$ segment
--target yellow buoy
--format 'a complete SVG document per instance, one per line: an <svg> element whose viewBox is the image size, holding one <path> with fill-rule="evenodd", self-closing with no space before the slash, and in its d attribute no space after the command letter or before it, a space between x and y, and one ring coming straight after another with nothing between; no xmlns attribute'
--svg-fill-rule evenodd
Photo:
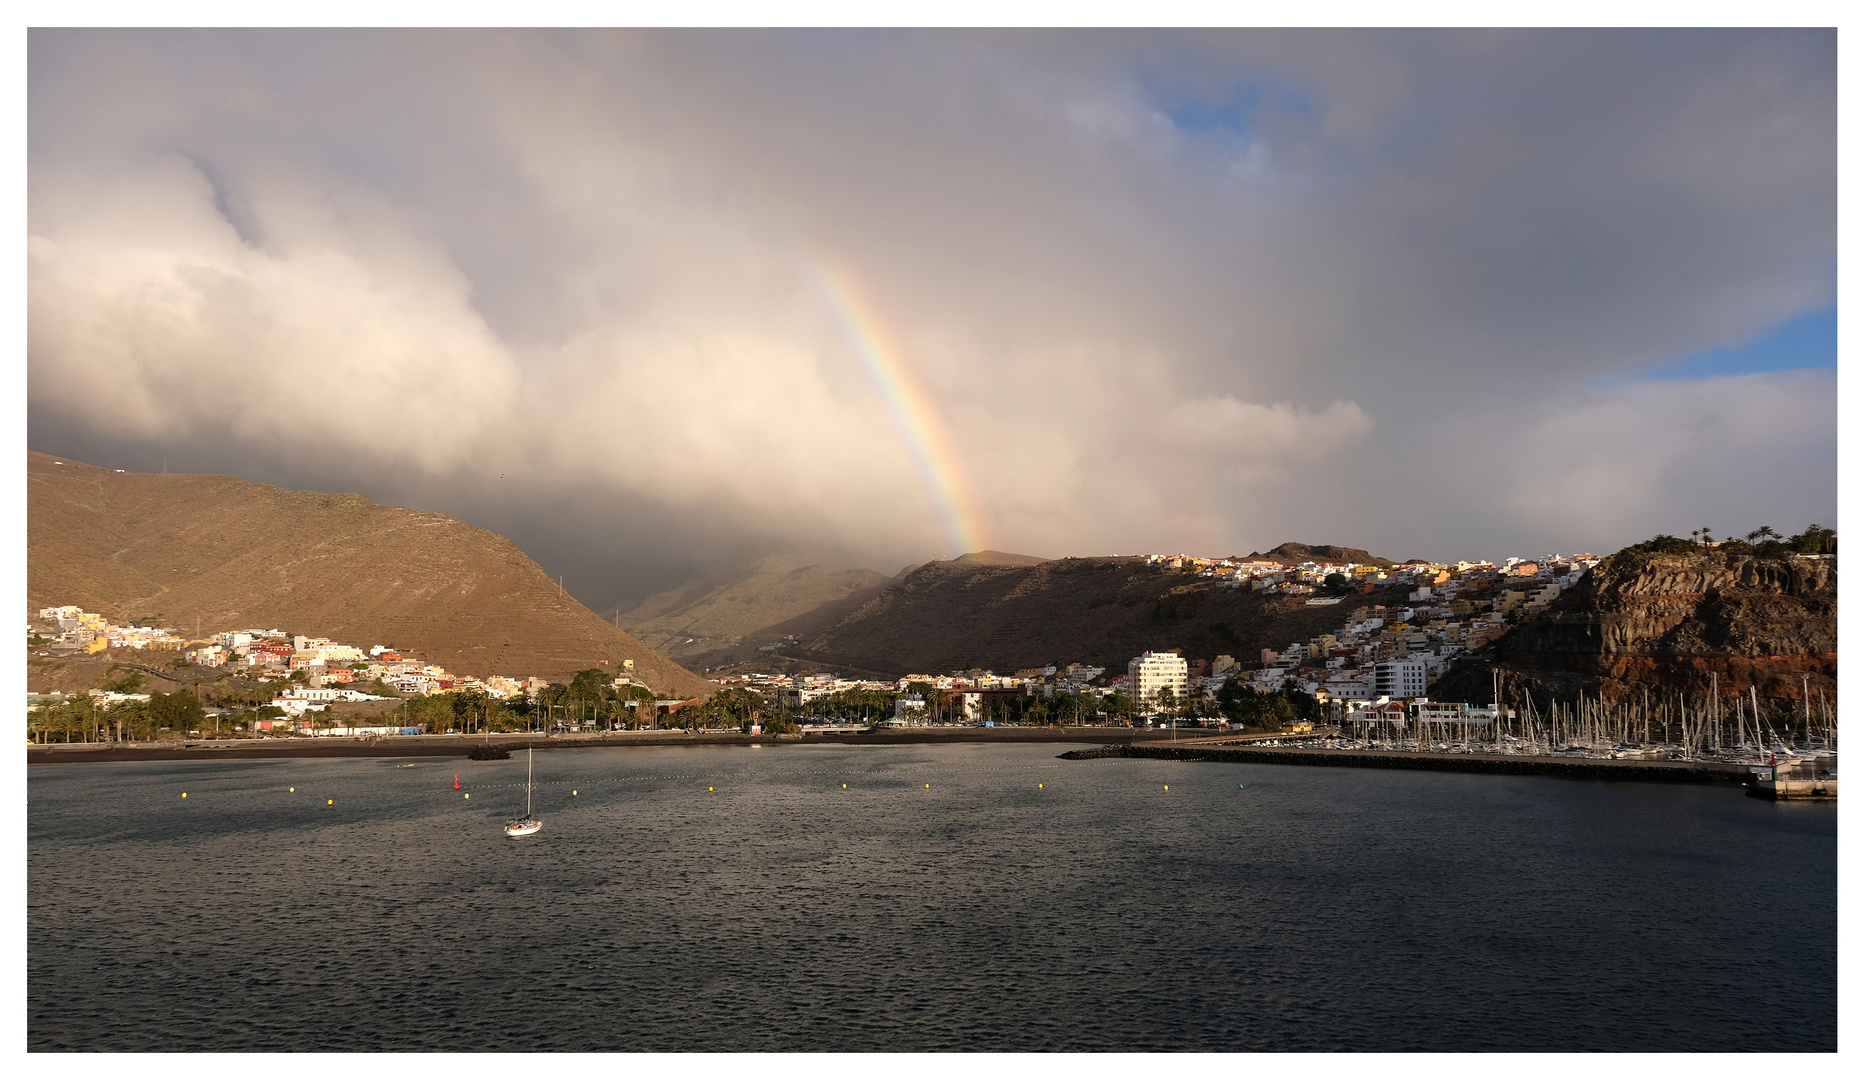
<svg viewBox="0 0 1865 1080"><path fill-rule="evenodd" d="M1039 790L1043 789L1044 785L1040 783L1039 782L1038 788L1039 786Z"/></svg>
<svg viewBox="0 0 1865 1080"><path fill-rule="evenodd" d="M295 787L293 787L288 789L289 792L295 793Z"/></svg>
<svg viewBox="0 0 1865 1080"><path fill-rule="evenodd" d="M1169 785L1163 785L1163 790L1168 791L1169 791Z"/></svg>
<svg viewBox="0 0 1865 1080"><path fill-rule="evenodd" d="M573 796L577 796L579 791L573 790L573 793L572 791Z"/></svg>
<svg viewBox="0 0 1865 1080"><path fill-rule="evenodd" d="M185 792L181 794L181 798L185 799L189 796Z"/></svg>
<svg viewBox="0 0 1865 1080"><path fill-rule="evenodd" d="M466 799L470 799L470 793L468 793L463 796Z"/></svg>
<svg viewBox="0 0 1865 1080"><path fill-rule="evenodd" d="M715 790L713 787L709 786L708 791L711 792Z"/></svg>
<svg viewBox="0 0 1865 1080"><path fill-rule="evenodd" d="M842 789L846 790L847 786L845 783L841 785Z"/></svg>
<svg viewBox="0 0 1865 1080"><path fill-rule="evenodd" d="M334 805L334 800L327 800L327 805Z"/></svg>
<svg viewBox="0 0 1865 1080"><path fill-rule="evenodd" d="M930 788L930 784L928 783L924 786L928 789Z"/></svg>

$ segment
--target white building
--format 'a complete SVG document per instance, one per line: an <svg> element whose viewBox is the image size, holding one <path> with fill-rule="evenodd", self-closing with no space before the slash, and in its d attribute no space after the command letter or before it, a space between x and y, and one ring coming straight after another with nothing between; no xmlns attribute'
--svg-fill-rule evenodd
<svg viewBox="0 0 1865 1080"><path fill-rule="evenodd" d="M1135 703L1143 706L1156 703L1162 692L1169 690L1175 697L1181 699L1187 694L1188 668L1186 660L1176 653L1149 652L1130 661L1128 667L1128 694Z"/></svg>
<svg viewBox="0 0 1865 1080"><path fill-rule="evenodd" d="M1252 686L1258 693L1268 693L1279 692L1284 686L1289 676L1290 669L1277 666L1269 666L1258 670L1252 674Z"/></svg>
<svg viewBox="0 0 1865 1080"><path fill-rule="evenodd" d="M1374 666L1374 695L1394 699L1406 699L1423 697L1426 691L1427 667L1422 660L1399 660L1379 663Z"/></svg>

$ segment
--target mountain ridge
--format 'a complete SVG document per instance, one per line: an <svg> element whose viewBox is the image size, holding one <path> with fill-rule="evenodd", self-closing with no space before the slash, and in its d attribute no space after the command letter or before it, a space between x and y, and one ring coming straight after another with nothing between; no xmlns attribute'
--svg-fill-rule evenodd
<svg viewBox="0 0 1865 1080"><path fill-rule="evenodd" d="M769 641L797 637L773 651L778 658L885 674L934 673L980 667L1001 671L1077 661L1113 667L1148 649L1182 648L1191 656L1230 654L1252 663L1260 647L1280 648L1336 628L1345 612L1341 606L1310 606L1301 598L1255 593L1134 556L1052 558L1025 565L977 565L954 560L928 562L864 597L853 596L760 633ZM1401 587L1387 587L1363 596L1364 603L1395 602L1404 595ZM713 664L761 662L742 650L703 658Z"/></svg>
<svg viewBox="0 0 1865 1080"><path fill-rule="evenodd" d="M636 676L659 691L686 697L710 693L714 686L591 612L566 594L509 539L440 513L377 504L359 495L293 491L226 475L128 473L28 451L28 604L30 609L72 603L122 622L151 617L186 634L250 627L279 628L361 645L388 644L459 673L564 679L580 670L633 660ZM52 679L52 666L34 657L36 679Z"/></svg>

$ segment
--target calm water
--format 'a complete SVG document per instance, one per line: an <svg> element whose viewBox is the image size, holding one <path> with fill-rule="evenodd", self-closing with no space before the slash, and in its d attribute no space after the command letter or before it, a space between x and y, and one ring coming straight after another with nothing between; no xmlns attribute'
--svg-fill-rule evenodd
<svg viewBox="0 0 1865 1080"><path fill-rule="evenodd" d="M32 766L29 770L28 1044L34 1050L1405 1050L1833 1050L1836 1046L1836 810L1830 805L1774 805L1725 789L1359 770L1125 760L1058 762L1060 747L557 749L536 756L541 835L508 841L501 824L522 810L524 761L396 760Z"/></svg>

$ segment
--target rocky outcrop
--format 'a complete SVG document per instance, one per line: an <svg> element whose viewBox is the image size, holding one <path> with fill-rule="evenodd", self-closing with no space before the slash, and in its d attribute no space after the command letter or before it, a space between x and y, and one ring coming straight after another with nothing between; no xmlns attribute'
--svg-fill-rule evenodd
<svg viewBox="0 0 1865 1080"><path fill-rule="evenodd" d="M1349 548L1332 545L1311 545L1295 542L1285 542L1265 552L1254 552L1244 558L1252 560L1269 560L1291 565L1312 561L1322 562L1363 564L1384 567L1396 565L1389 560L1374 556L1362 549Z"/></svg>
<svg viewBox="0 0 1865 1080"><path fill-rule="evenodd" d="M1568 700L1580 692L1622 700L1661 690L1699 695L1708 689L1712 672L1722 693L1747 695L1751 685L1771 707L1800 709L1803 674L1810 690L1836 705L1837 639L1837 556L1664 555L1621 552L1605 560L1540 614L1498 639L1488 654L1469 658L1440 680L1433 697L1489 700L1490 667L1500 670L1511 698L1521 691Z"/></svg>

